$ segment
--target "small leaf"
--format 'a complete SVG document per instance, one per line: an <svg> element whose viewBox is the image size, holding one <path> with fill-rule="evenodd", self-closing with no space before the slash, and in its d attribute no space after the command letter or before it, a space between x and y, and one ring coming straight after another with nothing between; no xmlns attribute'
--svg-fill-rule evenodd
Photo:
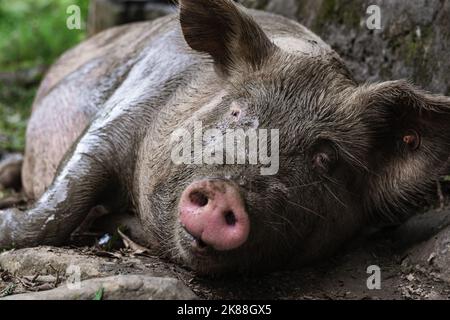
<svg viewBox="0 0 450 320"><path fill-rule="evenodd" d="M104 289L102 286L95 294L94 298L92 299L95 300L101 300L103 299Z"/></svg>
<svg viewBox="0 0 450 320"><path fill-rule="evenodd" d="M121 237L126 248L128 248L132 250L134 254L139 254L148 253L149 251L149 249L136 243L133 241L128 237L119 229L118 227L117 232L120 236Z"/></svg>

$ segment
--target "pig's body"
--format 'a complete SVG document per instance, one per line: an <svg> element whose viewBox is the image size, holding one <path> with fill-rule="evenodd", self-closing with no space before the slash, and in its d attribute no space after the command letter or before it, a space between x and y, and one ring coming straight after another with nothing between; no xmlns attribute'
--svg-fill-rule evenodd
<svg viewBox="0 0 450 320"><path fill-rule="evenodd" d="M449 98L423 93L403 81L363 86L356 84L340 59L322 40L300 25L279 16L239 9L230 1L184 0L181 7L181 24L177 16L168 16L155 21L114 28L90 39L64 55L51 69L42 84L35 101L27 133L27 143L23 173L23 183L26 193L37 200L35 206L24 213L14 209L0 212L0 247L64 243L85 220L93 207L103 205L113 211L133 211L138 218L131 233L135 239L160 253L202 272L214 273L242 269L265 269L291 261L306 262L329 253L351 236L378 210L389 216L414 200L439 173L448 156L448 138L442 129L448 125ZM181 127L192 133L195 121L200 119L206 128L227 129L278 129L280 134L279 169L274 176L260 176L260 165L175 165L170 152L177 143L171 140L171 134ZM215 145L209 140L203 144Z"/></svg>
<svg viewBox="0 0 450 320"><path fill-rule="evenodd" d="M152 22L131 24L110 29L84 42L64 55L51 69L41 85L33 107L33 114L28 125L26 157L23 172L23 184L26 194L32 199L39 198L51 183L61 160L87 126L97 115L99 110L113 104L115 96L133 98L152 104L152 100L157 103L147 110L150 115L149 121L157 123L158 111L172 108L182 102L187 86L201 87L194 82L198 80L208 82L206 102L221 91L221 83L213 71L212 64L205 60L205 56L188 49L183 38L177 15L171 15ZM299 24L280 16L257 11L250 11L255 20L263 27L270 39L286 50L299 55L335 55L328 45L311 32ZM178 90L178 96L171 99L161 98L161 94L171 95ZM189 107L190 113L202 106L197 103ZM170 80L170 91L162 90ZM113 106L114 112L121 112L119 106ZM177 119L182 122L187 119Z"/></svg>

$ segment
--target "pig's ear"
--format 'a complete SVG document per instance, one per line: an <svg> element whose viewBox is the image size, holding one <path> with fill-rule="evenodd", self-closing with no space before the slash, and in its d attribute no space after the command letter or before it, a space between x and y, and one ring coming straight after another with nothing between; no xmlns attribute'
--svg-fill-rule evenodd
<svg viewBox="0 0 450 320"><path fill-rule="evenodd" d="M233 69L240 69L246 66L249 66L254 69L258 68L269 55L275 47L255 21L240 9L230 0L180 0L180 21L183 34L185 39L190 47L195 50L209 54L214 60L220 71L227 75Z"/></svg>
<svg viewBox="0 0 450 320"><path fill-rule="evenodd" d="M450 98L425 92L402 80L366 86L362 90L360 105L364 105L364 114L365 120L372 132L371 150L369 150L368 180L369 184L367 197L370 208L376 208L385 213L407 208L409 204L416 205L415 199L421 201L416 195L426 191L430 186L435 186L435 182L447 167L450 150Z"/></svg>

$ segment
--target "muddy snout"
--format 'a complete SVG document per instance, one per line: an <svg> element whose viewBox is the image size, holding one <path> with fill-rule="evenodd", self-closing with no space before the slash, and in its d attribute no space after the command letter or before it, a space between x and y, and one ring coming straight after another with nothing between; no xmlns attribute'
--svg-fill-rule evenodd
<svg viewBox="0 0 450 320"><path fill-rule="evenodd" d="M243 199L239 193L238 188L230 182L219 180L203 180L190 184L184 191L181 196L179 207L179 216L180 222L187 232L194 237L201 246L207 246L219 251L223 251L235 249L243 245L247 240L250 229L250 221L244 205Z"/></svg>

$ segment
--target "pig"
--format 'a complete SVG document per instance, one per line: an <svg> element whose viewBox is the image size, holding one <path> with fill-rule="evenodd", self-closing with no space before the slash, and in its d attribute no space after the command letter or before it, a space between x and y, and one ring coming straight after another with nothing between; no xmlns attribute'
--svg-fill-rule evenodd
<svg viewBox="0 0 450 320"><path fill-rule="evenodd" d="M375 223L402 221L409 217L442 172L449 155L450 98L424 91L404 80L360 84L356 82L341 58L316 35L298 23L281 16L244 8L230 0L181 0L177 13L152 21L115 27L92 37L66 53L50 69L37 92L28 126L22 172L23 189L34 204L25 210L12 208L0 211L0 248L64 245L78 229L91 220L103 221L105 226L125 224L131 238L161 257L170 259L201 274L216 274L265 271L286 266L300 266L330 255L362 229ZM228 130L275 129L278 134L277 156L276 171L262 175L263 163L186 163L173 161L173 152L184 140L172 136L178 128L191 135L197 122L224 135ZM202 148L216 147L219 139L202 139ZM269 136L267 147L276 143L274 136Z"/></svg>

